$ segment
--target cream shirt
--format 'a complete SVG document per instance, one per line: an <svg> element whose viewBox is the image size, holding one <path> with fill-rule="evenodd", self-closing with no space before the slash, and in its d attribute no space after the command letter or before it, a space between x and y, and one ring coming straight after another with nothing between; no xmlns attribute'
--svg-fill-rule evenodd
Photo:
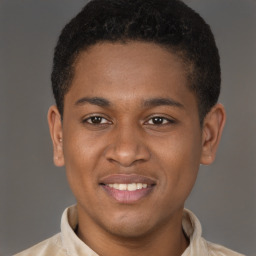
<svg viewBox="0 0 256 256"><path fill-rule="evenodd" d="M77 237L74 231L78 223L76 206L73 206L66 209L63 213L61 223L61 232L50 238L20 253L14 256L100 256L90 248ZM199 221L196 217L191 211L184 209L182 224L184 230L187 236L190 240L190 245L181 256L242 256L242 254L237 253L219 245L208 242L201 237L202 229Z"/></svg>

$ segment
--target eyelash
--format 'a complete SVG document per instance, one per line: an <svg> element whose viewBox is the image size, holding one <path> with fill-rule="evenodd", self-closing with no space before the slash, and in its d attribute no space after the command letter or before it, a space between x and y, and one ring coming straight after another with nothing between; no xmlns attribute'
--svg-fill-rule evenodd
<svg viewBox="0 0 256 256"><path fill-rule="evenodd" d="M167 125L174 124L175 122L175 120L171 119L161 116L154 116L149 119L148 120L145 124L160 126L163 125ZM153 124L154 121L159 122L160 120L160 123L156 124L158 123L154 123ZM151 121L151 122L153 123L151 123L148 123Z"/></svg>
<svg viewBox="0 0 256 256"><path fill-rule="evenodd" d="M95 116L91 116L83 120L82 119L82 123L86 123L92 125L102 125L111 124L112 122L105 118L101 116L97 116L97 115ZM91 120L96 119L96 121L100 119L100 122L100 123L97 122L95 123ZM101 123L102 120L106 120L105 121L104 123ZM91 122L88 121L90 120Z"/></svg>

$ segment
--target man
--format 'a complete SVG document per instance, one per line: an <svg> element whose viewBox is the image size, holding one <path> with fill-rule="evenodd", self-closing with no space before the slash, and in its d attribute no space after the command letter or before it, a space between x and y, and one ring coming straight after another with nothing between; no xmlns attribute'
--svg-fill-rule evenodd
<svg viewBox="0 0 256 256"><path fill-rule="evenodd" d="M192 212L184 209L184 204L195 182L200 164L207 165L213 163L225 121L225 112L223 106L217 102L220 90L220 68L218 51L210 29L200 16L179 0L93 0L63 29L55 50L52 83L56 104L49 109L48 120L54 151L54 163L58 166L65 166L69 183L78 203L64 211L61 224L61 233L17 255L31 255L100 255L104 256L115 255L158 255L165 256L241 255L221 246L205 241L201 236L201 228L199 222Z"/></svg>

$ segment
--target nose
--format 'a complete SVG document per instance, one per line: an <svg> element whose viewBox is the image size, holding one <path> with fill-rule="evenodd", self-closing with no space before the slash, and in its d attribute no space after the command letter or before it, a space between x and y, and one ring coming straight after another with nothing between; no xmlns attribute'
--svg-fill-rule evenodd
<svg viewBox="0 0 256 256"><path fill-rule="evenodd" d="M105 151L105 155L108 161L114 162L118 164L123 167L129 167L138 162L142 162L146 161L150 159L150 152L144 141L143 137L134 127L130 126L126 126L124 127L120 127L115 129L116 131L112 133L112 138L111 142Z"/></svg>

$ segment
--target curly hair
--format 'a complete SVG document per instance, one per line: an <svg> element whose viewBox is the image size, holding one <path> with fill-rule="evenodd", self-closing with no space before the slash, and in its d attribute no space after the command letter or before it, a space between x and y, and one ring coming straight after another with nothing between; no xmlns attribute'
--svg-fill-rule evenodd
<svg viewBox="0 0 256 256"><path fill-rule="evenodd" d="M138 41L155 43L178 55L186 65L188 84L189 88L195 93L198 105L200 121L202 122L205 116L216 103L220 93L221 74L220 67L220 60L213 34L208 24L203 20L199 14L179 0L91 0L82 10L82 11L67 24L62 31L55 49L52 76L51 76L53 92L59 112L63 117L64 99L65 95L71 87L74 74L74 63L79 54L87 48L100 42L117 42L126 43L130 41Z"/></svg>

